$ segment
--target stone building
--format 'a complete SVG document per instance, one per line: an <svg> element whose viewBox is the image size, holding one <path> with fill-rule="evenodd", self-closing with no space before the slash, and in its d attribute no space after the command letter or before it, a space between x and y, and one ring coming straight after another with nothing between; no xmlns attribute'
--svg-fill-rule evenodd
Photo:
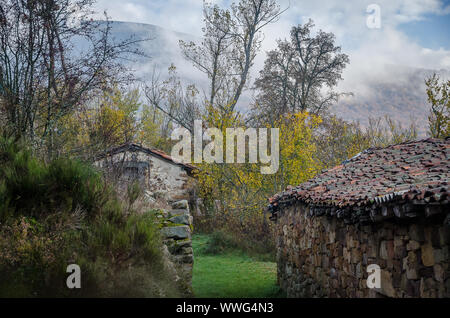
<svg viewBox="0 0 450 318"><path fill-rule="evenodd" d="M171 157L160 150L147 148L136 144L126 144L107 151L97 157L95 165L105 170L112 176L117 178L122 181L139 181L146 191L147 195L156 199L160 198L166 201L174 201L184 199L188 199L190 190L195 182L193 176L194 166L175 162Z"/></svg>
<svg viewBox="0 0 450 318"><path fill-rule="evenodd" d="M193 218L190 211L189 201L194 203L194 209L196 203L194 191L196 182L193 174L196 167L186 164L175 162L170 156L159 150L146 148L135 144L126 144L105 152L97 157L95 165L103 170L118 183L119 189L124 191L129 183L138 181L145 192L145 198L157 211L164 242L167 247L166 253L170 256L171 261L175 264L180 277L175 279L183 278L188 295L192 293L191 289L192 271L194 259L191 237L193 228Z"/></svg>
<svg viewBox="0 0 450 318"><path fill-rule="evenodd" d="M442 140L430 139L403 143L385 148L370 149L296 187L291 187L269 199L272 218L276 223L277 245L278 282L290 297L450 297L449 245L450 241L450 210L448 190L450 161L450 139ZM381 285L373 285L379 281Z"/></svg>

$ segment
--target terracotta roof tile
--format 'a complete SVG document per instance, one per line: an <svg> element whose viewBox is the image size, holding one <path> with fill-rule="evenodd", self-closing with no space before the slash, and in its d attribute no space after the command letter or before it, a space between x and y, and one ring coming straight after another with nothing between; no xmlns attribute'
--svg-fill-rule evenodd
<svg viewBox="0 0 450 318"><path fill-rule="evenodd" d="M310 205L342 208L356 206L360 207L380 203L386 203L394 200L419 201L423 203L436 202L448 205L448 183L450 179L450 137L445 140L428 139L403 143L383 148L371 148L346 161L342 164L326 171L312 179L295 187L288 187L284 192L277 194L269 199L269 210L275 211L278 205L289 205L299 201Z"/></svg>
<svg viewBox="0 0 450 318"><path fill-rule="evenodd" d="M152 149L144 147L143 146L131 143L128 143L108 150L101 154L97 156L96 160L101 160L107 156L123 152L130 151L130 152L141 151L146 153L151 154L179 166L183 167L188 173L192 173L195 170L199 170L196 166L186 163L176 162L171 156L167 154L163 151L158 149Z"/></svg>

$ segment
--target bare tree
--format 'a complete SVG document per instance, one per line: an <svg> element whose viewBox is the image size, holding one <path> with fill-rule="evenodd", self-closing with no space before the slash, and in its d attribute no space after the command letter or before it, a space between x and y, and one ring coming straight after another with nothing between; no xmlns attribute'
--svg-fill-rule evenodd
<svg viewBox="0 0 450 318"><path fill-rule="evenodd" d="M185 58L192 62L195 67L207 75L210 81L209 103L214 105L218 94L223 90L226 83L227 74L231 66L228 57L227 52L229 52L232 45L232 40L231 31L232 23L230 13L221 9L216 5L213 6L205 2L203 10L205 25L203 29L204 38L200 46L192 42L187 43L181 40L180 45ZM217 28L218 24L222 27Z"/></svg>
<svg viewBox="0 0 450 318"><path fill-rule="evenodd" d="M436 73L425 80L427 94L430 105L430 110L428 118L429 135L434 138L447 138L450 134L450 101L449 97L450 91L450 80L444 81L440 81L439 77Z"/></svg>
<svg viewBox="0 0 450 318"><path fill-rule="evenodd" d="M349 62L347 54L340 53L342 48L334 45L335 37L333 33L327 33L320 30L314 37L311 32L314 25L311 19L304 26L300 25L291 29L291 41L278 41L278 48L268 53L264 68L255 82L255 86L259 91L256 106L256 113L266 112L278 116L286 112L307 111L318 113L327 108L331 103L336 102L339 94L332 90L342 78L341 73ZM329 89L325 93L324 89Z"/></svg>
<svg viewBox="0 0 450 318"><path fill-rule="evenodd" d="M105 13L106 22L92 20L92 7L94 0L5 0L0 3L0 97L3 101L2 110L5 114L16 135L25 136L33 140L50 141L47 145L51 148L51 137L57 129L59 119L83 103L93 91L100 90L107 79L125 80L126 74L124 66L117 60L122 57L130 58L130 54L139 53L133 46L137 41L130 39L117 43L112 42L110 34L111 26Z"/></svg>
<svg viewBox="0 0 450 318"><path fill-rule="evenodd" d="M198 97L199 93L195 85L189 85L184 88L177 74L175 65L169 66L169 76L167 80L161 81L158 73L154 69L151 81L145 85L145 95L150 106L162 112L166 118L161 128L163 136L168 137L170 132L171 125L175 123L193 132L194 121L200 117L200 113Z"/></svg>
<svg viewBox="0 0 450 318"><path fill-rule="evenodd" d="M230 10L222 9L216 5L212 5L204 2L204 18L205 26L203 30L203 42L199 45L192 42L188 43L180 41L180 45L185 57L192 62L195 67L207 75L210 81L208 103L214 106L227 111L233 111L240 97L246 86L254 59L260 48L262 37L261 30L267 25L277 20L281 13L280 9L275 0L241 0L237 3L233 3Z"/></svg>
<svg viewBox="0 0 450 318"><path fill-rule="evenodd" d="M265 63L264 68L260 73L260 77L255 80L255 87L258 91L257 100L252 111L252 117L259 117L252 120L265 121L272 123L276 121L283 114L295 111L299 102L299 83L298 79L292 76L292 64L295 56L295 52L292 48L289 42L278 40L278 50L268 51Z"/></svg>

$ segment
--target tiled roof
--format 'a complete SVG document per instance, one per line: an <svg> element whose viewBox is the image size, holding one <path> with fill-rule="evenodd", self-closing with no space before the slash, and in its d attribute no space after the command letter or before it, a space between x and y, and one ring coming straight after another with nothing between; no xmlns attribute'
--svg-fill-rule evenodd
<svg viewBox="0 0 450 318"><path fill-rule="evenodd" d="M289 205L299 201L309 205L340 208L380 205L397 200L402 202L410 201L416 204L441 204L448 205L448 184L450 177L450 137L445 140L430 139L408 142L383 148L375 148L369 149L337 166L296 187L291 187L269 199L269 210L276 211L280 205Z"/></svg>
<svg viewBox="0 0 450 318"><path fill-rule="evenodd" d="M136 144L130 143L113 148L97 156L96 160L100 160L104 158L109 155L113 155L119 153L127 151L133 152L140 151L157 157L166 161L170 162L175 165L181 166L190 174L198 168L190 164L181 163L175 161L172 157L161 150L147 148Z"/></svg>

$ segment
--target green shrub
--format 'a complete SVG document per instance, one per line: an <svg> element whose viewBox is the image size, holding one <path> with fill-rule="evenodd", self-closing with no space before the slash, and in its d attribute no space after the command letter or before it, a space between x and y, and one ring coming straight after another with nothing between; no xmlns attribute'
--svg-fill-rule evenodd
<svg viewBox="0 0 450 318"><path fill-rule="evenodd" d="M232 213L225 216L218 213L207 213L200 216L194 214L194 227L197 233L210 234L212 238L208 244L210 253L214 254L230 248L238 249L261 260L274 261L276 253L274 231L274 225L263 215L259 215L249 214L245 216L240 216Z"/></svg>
<svg viewBox="0 0 450 318"><path fill-rule="evenodd" d="M103 181L101 174L91 166L76 160L66 159L58 159L47 164L33 157L30 151L25 146L19 147L13 139L1 138L0 144L0 197L2 202L0 206L0 221L11 215L43 216L57 210L68 211L74 211L78 208L85 210L92 219L107 202L112 195L113 190Z"/></svg>
<svg viewBox="0 0 450 318"><path fill-rule="evenodd" d="M112 186L107 184L100 173L91 166L76 160L60 159L45 163L35 158L27 147L15 140L0 137L0 297L174 297L181 296L179 285L167 270L166 260L162 253L162 243L154 212L131 213L127 202L123 203ZM66 286L66 269L68 264L77 264L81 267L82 289L69 290ZM140 191L135 187L130 190L135 201Z"/></svg>
<svg viewBox="0 0 450 318"><path fill-rule="evenodd" d="M222 231L215 231L210 235L210 239L209 239L205 248L203 251L206 254L220 254L230 250L235 249L238 247L236 243L231 236L231 235L226 233Z"/></svg>
<svg viewBox="0 0 450 318"><path fill-rule="evenodd" d="M275 261L275 256L271 246L265 246L261 244L256 244L252 241L242 240L242 237L235 235L222 229L223 230L217 230L211 233L205 245L200 250L200 254L213 255L222 254L232 252L243 252L251 257L261 261Z"/></svg>

